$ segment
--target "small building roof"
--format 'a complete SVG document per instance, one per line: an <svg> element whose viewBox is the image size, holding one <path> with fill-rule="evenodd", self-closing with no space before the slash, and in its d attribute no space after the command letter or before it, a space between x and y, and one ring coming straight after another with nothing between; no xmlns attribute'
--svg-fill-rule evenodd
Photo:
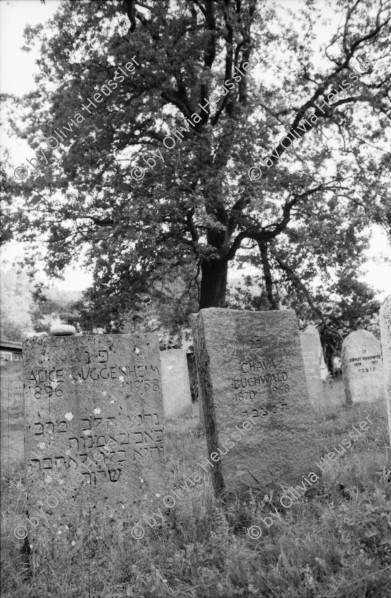
<svg viewBox="0 0 391 598"><path fill-rule="evenodd" d="M4 339L0 339L0 349L14 349L22 351L22 343L20 342L12 341Z"/></svg>

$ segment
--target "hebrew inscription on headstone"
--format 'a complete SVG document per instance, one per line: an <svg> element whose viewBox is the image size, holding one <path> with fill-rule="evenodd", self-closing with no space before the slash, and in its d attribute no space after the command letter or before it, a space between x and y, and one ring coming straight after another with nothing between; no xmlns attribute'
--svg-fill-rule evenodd
<svg viewBox="0 0 391 598"><path fill-rule="evenodd" d="M190 389L190 383L186 352L181 349L172 349L159 352L160 356L162 369L162 386L165 418L175 418L192 414L192 403Z"/></svg>
<svg viewBox="0 0 391 598"><path fill-rule="evenodd" d="M389 295L381 306L380 313L380 323L381 339L384 368L384 375L387 410L388 419L389 441L389 445L391 448L391 295Z"/></svg>
<svg viewBox="0 0 391 598"><path fill-rule="evenodd" d="M315 415L309 400L296 315L291 311L251 312L212 308L202 310L192 318L195 352L199 374L208 450L208 458L211 465L212 482L217 495L241 488L267 489L299 480L314 467L314 462L318 456Z"/></svg>
<svg viewBox="0 0 391 598"><path fill-rule="evenodd" d="M158 338L151 334L138 335L97 335L33 338L24 341L24 387L26 415L25 448L29 513L33 513L40 507L53 518L63 522L87 504L93 509L102 504L115 520L128 521L142 501L144 510L151 503L156 492L164 487L164 427ZM47 496L58 497L56 506L53 498L48 502Z"/></svg>
<svg viewBox="0 0 391 598"><path fill-rule="evenodd" d="M346 400L348 404L365 401L372 402L385 399L384 377L381 347L379 342L372 333L365 330L358 330L351 333L344 339L342 347L342 372L345 390Z"/></svg>

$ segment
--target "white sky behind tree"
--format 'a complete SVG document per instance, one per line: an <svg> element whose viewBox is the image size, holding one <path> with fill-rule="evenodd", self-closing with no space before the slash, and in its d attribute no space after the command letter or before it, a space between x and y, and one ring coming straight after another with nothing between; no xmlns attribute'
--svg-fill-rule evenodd
<svg viewBox="0 0 391 598"><path fill-rule="evenodd" d="M0 89L2 93L10 93L20 96L34 89L34 75L38 68L35 62L38 56L35 52L26 53L20 49L24 45L23 32L27 25L34 26L50 19L60 5L60 0L46 0L45 5L39 0L0 0ZM385 232L379 227L372 227L370 248L366 253L367 259L362 269L361 280L373 285L378 292L378 299L382 300L386 295L391 293L391 250ZM26 160L34 156L34 152L30 149L25 141L14 138L9 138L3 128L1 132L1 144L7 148L13 161L13 167L25 164ZM92 284L92 274L76 266L66 268L63 282L56 281L55 285L74 291L81 291ZM24 249L21 243L12 242L1 248L0 261L11 263L15 258L19 258ZM238 272L231 269L228 280L237 284L246 273L245 269ZM319 25L319 36L326 41L330 28L322 22ZM280 0L281 3L288 3L293 10L301 0ZM335 22L331 27L335 31ZM40 278L45 281L43 273Z"/></svg>

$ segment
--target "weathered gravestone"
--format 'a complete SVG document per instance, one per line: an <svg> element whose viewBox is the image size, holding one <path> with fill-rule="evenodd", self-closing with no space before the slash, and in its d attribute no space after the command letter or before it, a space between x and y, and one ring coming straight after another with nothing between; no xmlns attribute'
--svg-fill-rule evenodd
<svg viewBox="0 0 391 598"><path fill-rule="evenodd" d="M70 530L75 530L76 518L105 515L118 523L131 522L133 517L139 517L138 508L143 512L153 505L155 493L164 488L163 440L164 428L158 338L151 334L129 335L98 335L34 338L25 341L23 347L24 356L25 430L25 448L29 518L35 517L40 524L33 534L43 541L42 528L45 520L45 533L53 535L62 530L65 535L65 524L72 522Z"/></svg>
<svg viewBox="0 0 391 598"><path fill-rule="evenodd" d="M245 488L267 489L294 482L313 469L318 455L315 415L310 403L306 384L297 319L293 311L248 312L214 308L209 308L192 317L194 341L206 430L209 466L216 495Z"/></svg>
<svg viewBox="0 0 391 598"><path fill-rule="evenodd" d="M190 389L189 375L186 352L180 349L171 349L160 352L162 379L162 387L165 418L176 418L192 414L192 403Z"/></svg>
<svg viewBox="0 0 391 598"><path fill-rule="evenodd" d="M387 409L388 418L389 440L389 445L391 448L391 295L389 295L381 306L380 313L380 322L381 340L383 357L384 371L385 389ZM389 457L391 463L391 450L389 450Z"/></svg>
<svg viewBox="0 0 391 598"><path fill-rule="evenodd" d="M310 398L312 404L315 409L320 410L325 407L325 399L321 374L321 358L319 348L320 342L318 330L313 326L308 326L300 335L302 348L302 352L304 363L305 374Z"/></svg>
<svg viewBox="0 0 391 598"><path fill-rule="evenodd" d="M372 402L380 400L384 400L385 395L382 357L380 344L373 334L365 330L358 330L351 333L344 339L342 347L342 372L345 390L346 400L348 404L359 402Z"/></svg>

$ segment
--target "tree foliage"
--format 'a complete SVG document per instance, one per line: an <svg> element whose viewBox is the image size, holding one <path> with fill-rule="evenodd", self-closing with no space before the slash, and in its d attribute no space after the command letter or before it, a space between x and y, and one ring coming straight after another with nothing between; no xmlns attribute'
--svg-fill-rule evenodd
<svg viewBox="0 0 391 598"><path fill-rule="evenodd" d="M228 265L252 263L262 271L264 291L260 307L279 308L277 285L284 285L290 304L337 334L343 320L349 326L360 301L367 316L374 307L372 293L356 281L368 240L368 227L374 222L390 231L389 165L390 73L390 5L383 0L332 1L326 30L318 25L324 14L321 4L307 0L293 13L288 4L251 0L124 0L98 0L90 3L65 1L47 27L40 26L26 30L26 47L41 46L36 90L18 103L24 121L14 119L13 127L38 154L36 167L25 181L7 180L8 219L19 238L35 242L35 253L44 238L48 271L58 274L77 255L94 268L94 285L87 295L89 312L99 323L111 325L130 311L139 311L140 298L147 294L159 305L159 285L176 291L161 305L176 305L180 323L194 307L226 306ZM117 88L102 93L91 113L81 107L110 81L117 81ZM133 60L138 66L119 83L118 70ZM338 326L334 314L321 311L332 301L339 301ZM64 139L55 147L56 132Z"/></svg>

